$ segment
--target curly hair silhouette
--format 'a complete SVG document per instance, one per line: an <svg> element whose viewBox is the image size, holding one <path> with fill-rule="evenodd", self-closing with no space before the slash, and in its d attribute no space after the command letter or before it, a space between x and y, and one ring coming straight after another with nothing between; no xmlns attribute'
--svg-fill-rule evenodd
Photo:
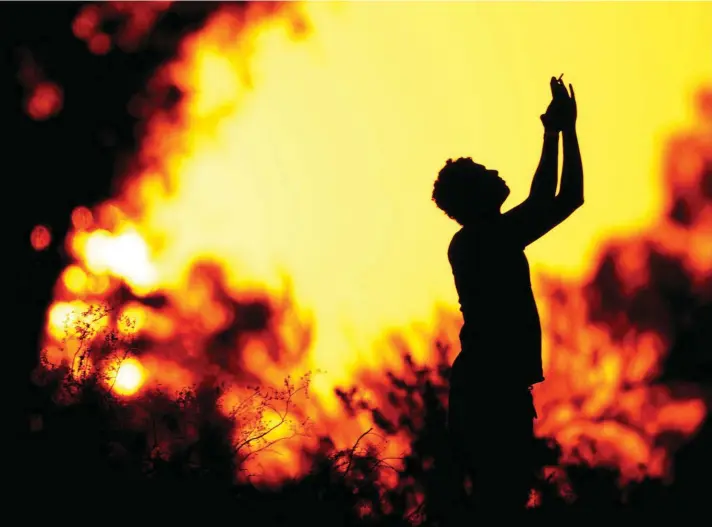
<svg viewBox="0 0 712 527"><path fill-rule="evenodd" d="M452 219L463 225L468 221L477 217L498 212L509 194L509 188L499 176L497 171L488 169L484 166L476 163L469 157L462 157L456 160L448 159L445 166L441 169L433 187L432 199L438 207L442 210Z"/></svg>

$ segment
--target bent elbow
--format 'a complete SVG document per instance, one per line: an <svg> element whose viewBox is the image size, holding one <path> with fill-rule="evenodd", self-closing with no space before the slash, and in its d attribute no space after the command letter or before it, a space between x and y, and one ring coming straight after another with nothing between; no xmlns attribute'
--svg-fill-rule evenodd
<svg viewBox="0 0 712 527"><path fill-rule="evenodd" d="M561 208L565 209L568 214L570 214L581 207L584 203L584 199L582 195L565 195L561 197L560 204Z"/></svg>
<svg viewBox="0 0 712 527"><path fill-rule="evenodd" d="M576 198L571 200L568 204L568 208L571 214L580 208L581 208L584 202L583 198L582 197L580 198Z"/></svg>
<svg viewBox="0 0 712 527"><path fill-rule="evenodd" d="M531 205L535 207L544 207L549 206L556 201L556 196L555 192L550 193L539 191L534 191L529 194L525 201L526 204Z"/></svg>

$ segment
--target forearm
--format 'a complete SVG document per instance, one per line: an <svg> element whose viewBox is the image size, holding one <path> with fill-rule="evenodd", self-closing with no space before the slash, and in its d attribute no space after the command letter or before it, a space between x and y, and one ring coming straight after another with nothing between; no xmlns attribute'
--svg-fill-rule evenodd
<svg viewBox="0 0 712 527"><path fill-rule="evenodd" d="M544 137L542 151L539 163L534 175L530 191L530 197L547 199L549 198L553 199L556 193L557 182L559 133L555 131L546 131Z"/></svg>
<svg viewBox="0 0 712 527"><path fill-rule="evenodd" d="M583 169L579 145L575 127L562 131L563 145L563 163L561 185L559 197L578 205L582 204L584 200L583 177Z"/></svg>

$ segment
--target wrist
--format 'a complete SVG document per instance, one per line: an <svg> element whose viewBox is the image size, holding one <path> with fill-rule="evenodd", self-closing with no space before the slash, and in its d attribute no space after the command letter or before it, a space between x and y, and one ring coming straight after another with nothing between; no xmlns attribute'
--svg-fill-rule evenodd
<svg viewBox="0 0 712 527"><path fill-rule="evenodd" d="M558 138L559 134L559 131L552 127L545 127L544 133L544 137L547 138Z"/></svg>
<svg viewBox="0 0 712 527"><path fill-rule="evenodd" d="M574 125L568 126L562 129L562 134L565 135L569 135L576 134L576 128L575 123Z"/></svg>

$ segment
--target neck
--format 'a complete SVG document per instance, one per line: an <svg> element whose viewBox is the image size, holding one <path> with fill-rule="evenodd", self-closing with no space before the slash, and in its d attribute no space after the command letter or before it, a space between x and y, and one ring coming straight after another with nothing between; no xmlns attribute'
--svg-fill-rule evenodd
<svg viewBox="0 0 712 527"><path fill-rule="evenodd" d="M486 220L493 219L499 217L501 214L500 208L489 212L483 213L478 216L478 220Z"/></svg>
<svg viewBox="0 0 712 527"><path fill-rule="evenodd" d="M502 215L500 209L488 211L486 212L482 212L475 214L462 224L463 226L467 226L484 222L490 221L497 218Z"/></svg>

